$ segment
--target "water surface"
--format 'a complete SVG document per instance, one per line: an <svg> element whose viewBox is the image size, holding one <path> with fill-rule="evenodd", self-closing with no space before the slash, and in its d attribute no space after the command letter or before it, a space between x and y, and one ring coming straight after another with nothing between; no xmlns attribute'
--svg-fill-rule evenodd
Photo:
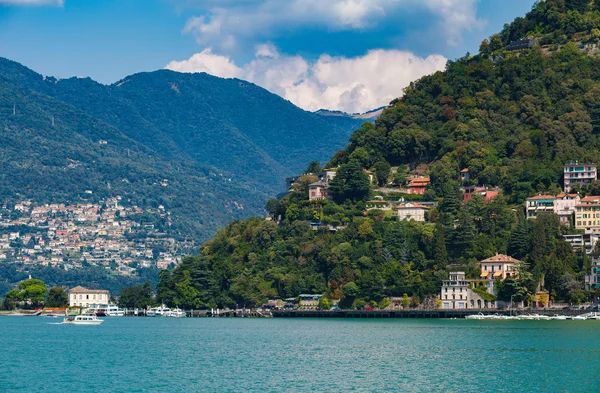
<svg viewBox="0 0 600 393"><path fill-rule="evenodd" d="M1 317L0 322L0 392L327 392L600 392L600 321L479 321L457 320L245 319L203 318L107 318L101 326L53 325L59 320L40 317Z"/></svg>

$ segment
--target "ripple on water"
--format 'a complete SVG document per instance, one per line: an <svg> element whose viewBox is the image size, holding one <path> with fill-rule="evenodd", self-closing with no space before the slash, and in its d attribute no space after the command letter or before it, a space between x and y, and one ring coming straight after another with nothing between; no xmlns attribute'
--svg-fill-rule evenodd
<svg viewBox="0 0 600 393"><path fill-rule="evenodd" d="M493 392L600 391L600 323L580 324L566 322L524 321L404 320L208 319L113 318L98 326L70 326L49 324L41 318L16 318L0 318L0 365L0 392L62 392L67 391L124 392L358 392Z"/></svg>

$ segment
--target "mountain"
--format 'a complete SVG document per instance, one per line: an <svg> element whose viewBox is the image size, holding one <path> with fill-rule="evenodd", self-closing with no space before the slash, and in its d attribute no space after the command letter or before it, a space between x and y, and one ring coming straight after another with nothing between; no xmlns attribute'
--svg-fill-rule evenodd
<svg viewBox="0 0 600 393"><path fill-rule="evenodd" d="M267 202L272 221L255 218L232 223L201 247L201 255L186 259L181 266L162 276L158 287L161 298L170 303L195 289L198 294L195 301L207 305L259 304L269 298L295 297L302 293L316 293L340 300L345 307L384 306L388 297L412 296L413 307L426 298L425 307L436 307L435 297L449 271L465 271L483 300L523 301L531 305L537 288L545 289L554 301L581 303L599 294L583 290L583 279L590 272L591 258L583 253L576 253L561 235L577 233L568 225L561 224L556 214L540 214L534 219L525 219L523 200L538 193L559 193L565 161L600 162L600 2L581 0L549 0L537 2L530 13L505 26L502 32L483 41L480 53L449 62L445 70L415 81L405 91L404 96L393 101L374 123L366 123L351 135L349 146L331 159L327 166L338 169L328 188L333 200L308 200L308 191L299 187L282 199ZM428 222L400 221L389 216L395 212L367 208L369 178L364 170L371 170L389 186L393 166L403 175L430 174L432 183L421 199L438 202L436 207L426 207ZM477 262L498 254L506 254L523 262L516 266L518 279L510 278L497 283L497 293L487 293ZM459 187L459 172L467 167L472 178L466 184L497 187L500 192L491 202L476 194L465 203ZM582 195L600 192L600 181L579 189ZM393 197L416 198L398 191ZM381 205L387 194L380 191Z"/></svg>
<svg viewBox="0 0 600 393"><path fill-rule="evenodd" d="M41 202L79 201L91 189L94 200L118 194L142 206L161 204L172 213L173 224L181 235L205 239L226 222L261 213L267 197L283 190L285 177L302 171L306 162L313 160L323 161L343 146L356 123L339 124L312 113L301 110L289 102L253 84L237 79L223 79L204 74L183 74L165 70L132 75L112 85L102 85L88 78L57 79L43 76L13 61L0 58L0 164L2 183L0 196L4 201L29 198ZM166 178L168 187L160 186Z"/></svg>
<svg viewBox="0 0 600 393"><path fill-rule="evenodd" d="M381 107L362 113L349 113L341 111L334 111L325 109L321 109L315 112L317 114L321 116L327 117L331 117L349 119L360 121L370 121L374 122L382 113L385 107Z"/></svg>

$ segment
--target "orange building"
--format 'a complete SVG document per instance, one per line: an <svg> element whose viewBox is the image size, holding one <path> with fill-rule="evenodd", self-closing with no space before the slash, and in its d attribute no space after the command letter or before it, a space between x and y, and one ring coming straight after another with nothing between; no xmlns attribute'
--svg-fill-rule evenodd
<svg viewBox="0 0 600 393"><path fill-rule="evenodd" d="M420 195L424 194L426 187L430 185L430 178L428 177L416 177L418 178L414 178L410 179L409 188L409 193L412 194L420 194Z"/></svg>

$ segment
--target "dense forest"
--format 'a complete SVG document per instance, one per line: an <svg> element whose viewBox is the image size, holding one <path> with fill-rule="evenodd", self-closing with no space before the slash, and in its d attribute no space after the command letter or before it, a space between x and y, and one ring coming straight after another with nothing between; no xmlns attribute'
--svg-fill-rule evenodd
<svg viewBox="0 0 600 393"><path fill-rule="evenodd" d="M598 2L570 0L549 0L536 3L530 13L505 26L502 32L483 41L480 53L448 62L447 69L410 84L401 98L395 99L374 124L365 124L351 135L349 147L335 154L326 167L337 167L337 176L330 182L330 201L309 201L305 186L316 179L308 174L299 187L280 200L270 200L267 205L272 220L254 219L233 222L202 246L200 256L187 258L176 270L161 272L158 293L169 303L196 307L216 305L223 306L258 304L272 297L292 297L304 293L321 293L355 307L368 303L376 304L389 296L427 297L436 294L449 269L464 269L470 278L478 278L477 261L503 252L524 262L518 267L520 280L508 279L500 284L499 298L530 301L537 288L547 289L554 301L583 302L592 294L583 291L583 277L590 265L590 256L575 253L561 236L572 229L561 225L555 215L540 215L534 220L524 219L523 200L540 192L559 193L564 163L572 160L600 162L600 60L598 48L600 13ZM399 222L376 210L365 211L365 202L374 192L364 169L372 171L382 186L395 177L392 168L430 175L432 183L423 198L439 202L429 213L429 223ZM464 204L459 185L459 171L467 167L472 177L467 184L497 187L502 193L490 204L477 196ZM531 48L508 51L507 46L519 39L535 40ZM327 224L315 230L309 224L312 220Z"/></svg>

